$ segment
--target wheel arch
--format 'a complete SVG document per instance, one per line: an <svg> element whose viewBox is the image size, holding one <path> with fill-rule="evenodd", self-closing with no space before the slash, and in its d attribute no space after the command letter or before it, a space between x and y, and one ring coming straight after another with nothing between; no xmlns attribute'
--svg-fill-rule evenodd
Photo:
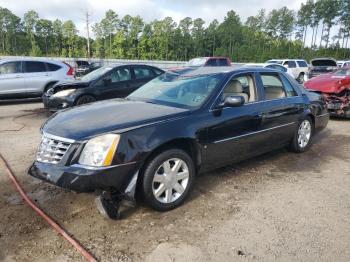
<svg viewBox="0 0 350 262"><path fill-rule="evenodd" d="M44 94L49 88L49 87L54 85L59 81L48 81L50 82L46 83L43 89Z"/></svg>
<svg viewBox="0 0 350 262"><path fill-rule="evenodd" d="M91 93L81 93L83 94L79 94L76 98L75 96L74 103L75 106L79 98L83 97L84 96L90 96L96 99L96 101L98 100L96 95L95 95Z"/></svg>
<svg viewBox="0 0 350 262"><path fill-rule="evenodd" d="M200 146L198 144L193 138L175 138L177 139L173 139L161 144L156 147L150 152L148 154L143 162L143 166L151 159L156 155L165 150L170 149L174 149L174 148L183 150L192 158L196 168L197 169L201 166L201 162L202 162Z"/></svg>

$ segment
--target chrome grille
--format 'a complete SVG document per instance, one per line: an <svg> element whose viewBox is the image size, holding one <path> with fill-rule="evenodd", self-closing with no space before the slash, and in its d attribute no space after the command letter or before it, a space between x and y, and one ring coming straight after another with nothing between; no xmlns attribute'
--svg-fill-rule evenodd
<svg viewBox="0 0 350 262"><path fill-rule="evenodd" d="M43 135L43 136L36 155L36 160L39 162L55 164L59 163L64 156L73 141L66 139L46 134Z"/></svg>

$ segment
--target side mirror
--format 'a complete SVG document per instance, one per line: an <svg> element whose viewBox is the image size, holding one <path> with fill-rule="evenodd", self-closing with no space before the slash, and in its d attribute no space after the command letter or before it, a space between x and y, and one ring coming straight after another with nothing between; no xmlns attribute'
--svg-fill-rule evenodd
<svg viewBox="0 0 350 262"><path fill-rule="evenodd" d="M223 103L220 104L220 107L238 107L242 106L245 102L245 100L243 96L228 96L224 99Z"/></svg>

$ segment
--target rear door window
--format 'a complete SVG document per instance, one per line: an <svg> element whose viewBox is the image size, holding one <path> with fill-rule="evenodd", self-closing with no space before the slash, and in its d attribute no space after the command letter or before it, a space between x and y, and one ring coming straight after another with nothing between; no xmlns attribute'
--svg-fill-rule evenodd
<svg viewBox="0 0 350 262"><path fill-rule="evenodd" d="M298 60L297 63L299 67L308 67L307 63L306 62L302 60Z"/></svg>
<svg viewBox="0 0 350 262"><path fill-rule="evenodd" d="M44 62L32 61L25 61L25 72L28 73L45 72L46 72L46 67Z"/></svg>
<svg viewBox="0 0 350 262"><path fill-rule="evenodd" d="M47 67L48 67L48 71L56 71L60 69L61 67L58 65L50 63L46 63Z"/></svg>
<svg viewBox="0 0 350 262"><path fill-rule="evenodd" d="M21 62L19 61L15 61L17 62L11 62L5 63L1 65L0 66L0 73L1 75L6 74L10 74L21 73L22 71L21 66Z"/></svg>
<svg viewBox="0 0 350 262"><path fill-rule="evenodd" d="M217 59L217 66L228 66L229 64L227 59L222 59L224 58L220 59Z"/></svg>
<svg viewBox="0 0 350 262"><path fill-rule="evenodd" d="M148 79L153 77L154 76L152 70L150 68L142 67L134 67L134 69L135 79L139 80L144 79Z"/></svg>
<svg viewBox="0 0 350 262"><path fill-rule="evenodd" d="M156 68L153 68L153 70L156 76L157 74L157 76L162 74L165 72L161 70Z"/></svg>
<svg viewBox="0 0 350 262"><path fill-rule="evenodd" d="M265 74L261 73L261 79L263 84L265 95L265 99L268 100L278 99L286 97L286 95L283 84L278 75L276 74Z"/></svg>
<svg viewBox="0 0 350 262"><path fill-rule="evenodd" d="M296 68L296 62L294 61L288 61L288 67L291 68Z"/></svg>
<svg viewBox="0 0 350 262"><path fill-rule="evenodd" d="M297 96L297 93L288 79L282 75L280 75L281 81L282 79L284 90L285 88L285 92L288 98L289 97Z"/></svg>

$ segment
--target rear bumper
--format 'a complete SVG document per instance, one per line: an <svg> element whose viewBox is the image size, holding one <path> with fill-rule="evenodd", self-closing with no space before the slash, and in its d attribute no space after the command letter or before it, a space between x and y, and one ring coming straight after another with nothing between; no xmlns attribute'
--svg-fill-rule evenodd
<svg viewBox="0 0 350 262"><path fill-rule="evenodd" d="M329 121L330 115L329 113L324 113L324 114L316 116L315 121L315 127L316 131L319 131L325 128L327 125Z"/></svg>
<svg viewBox="0 0 350 262"><path fill-rule="evenodd" d="M104 190L108 190L112 189L120 192L124 192L131 180L133 176L138 170L138 163L135 162L131 163L108 167L92 169L77 165L67 166L63 166L38 162L34 162L29 169L28 174L34 177L54 185L77 192L91 192L99 189Z"/></svg>

